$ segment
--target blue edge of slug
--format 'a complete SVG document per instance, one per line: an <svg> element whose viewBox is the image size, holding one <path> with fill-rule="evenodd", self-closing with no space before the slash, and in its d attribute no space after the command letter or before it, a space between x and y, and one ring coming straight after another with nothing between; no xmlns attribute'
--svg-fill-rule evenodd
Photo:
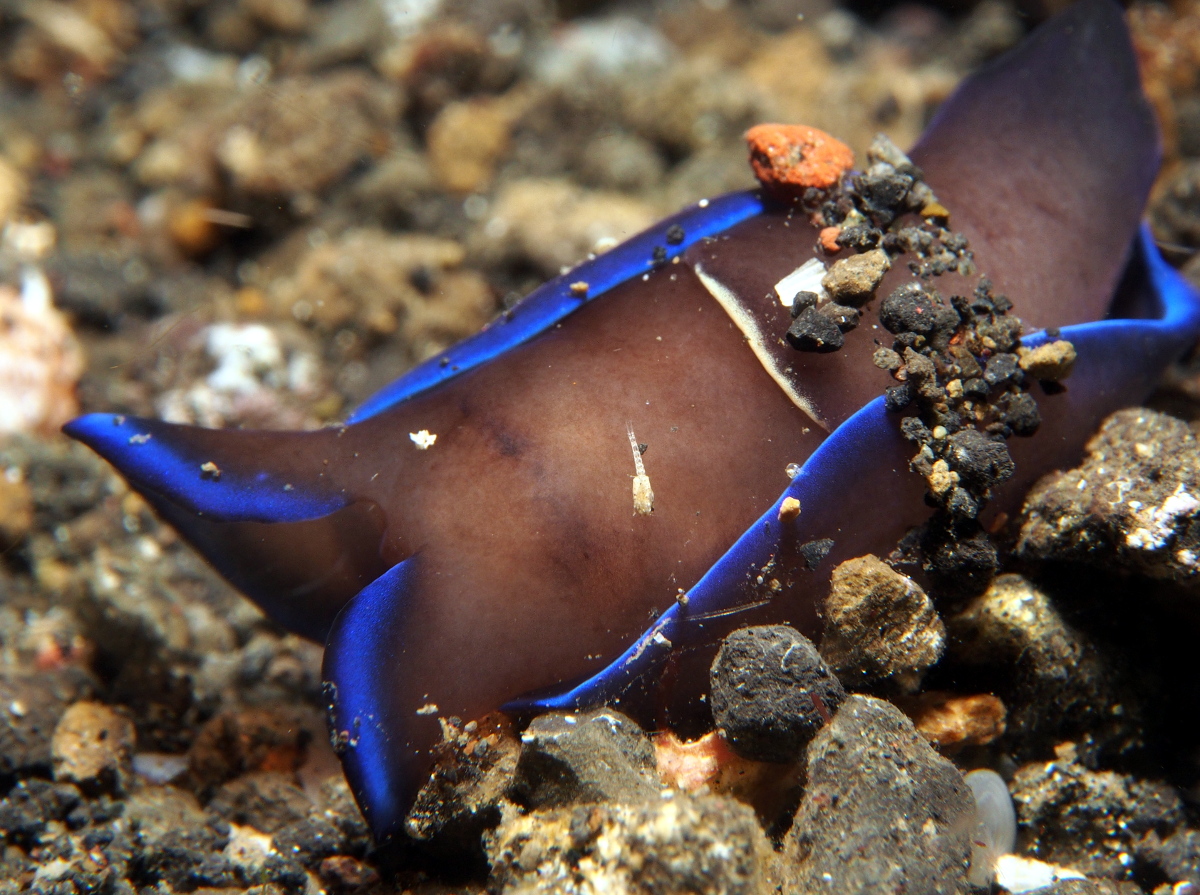
<svg viewBox="0 0 1200 895"><path fill-rule="evenodd" d="M718 638L741 622L728 604L749 571L766 563L783 533L777 516L782 499L794 497L810 508L832 500L856 479L857 458L885 452L896 444L896 425L881 396L858 411L823 442L776 501L688 592L687 608L674 604L612 664L581 683L555 695L519 697L503 707L512 713L579 709L611 700L662 661L678 646ZM684 210L616 248L549 282L483 331L426 362L366 400L347 420L349 426L384 412L407 399L434 388L538 336L586 302L655 267L654 249L664 248L666 264L691 246L765 211L761 194L751 191L727 195ZM170 436L170 424L110 414L91 414L69 423L66 432L110 458L120 457L122 470L134 484L168 496L182 507L218 521L292 522L324 516L346 505L344 494L307 485L295 487L266 472L223 470L218 478L202 476L200 466L208 459ZM398 564L361 591L344 610L327 647L327 675L339 689L333 707L337 729L351 729L354 748L346 755L377 833L391 832L402 819L402 782L384 760L390 735L385 724L388 654L401 646L400 621L414 563L411 559ZM1112 319L1062 328L1062 337L1075 343L1081 358L1098 358L1119 372L1138 361L1121 362L1122 357L1175 357L1200 333L1200 300L1182 277L1162 260L1145 226L1138 243L1159 307L1156 319ZM1045 332L1023 336L1023 343L1032 347L1047 341ZM683 229L683 240L669 244L667 231L676 225ZM572 283L587 282L586 297L572 292ZM1092 386L1086 377L1071 388Z"/></svg>
<svg viewBox="0 0 1200 895"><path fill-rule="evenodd" d="M582 709L612 700L683 645L716 639L741 624L740 614L727 605L749 572L767 563L783 532L777 516L783 499L797 497L803 506L821 506L854 482L860 471L858 457L886 454L895 444L897 426L882 397L870 402L839 427L814 452L773 506L760 517L688 592L687 607L675 603L618 658L594 676L557 694L519 697L502 707L513 714ZM377 835L389 835L401 825L406 807L405 782L387 762L389 738L388 683L380 677L390 665L389 656L404 641L398 623L416 558L399 563L365 589L343 614L327 648L329 678L340 686L333 713L338 729L353 725L354 748L346 760ZM1095 387L1102 389L1148 357L1176 357L1200 334L1200 298L1180 275L1161 258L1147 227L1142 228L1136 248L1146 264L1159 315L1149 319L1111 319L1062 328L1060 336L1074 343L1080 355L1112 373ZM438 366L426 365L369 401L354 419L361 419L445 379ZM757 199L742 193L714 203L715 209L703 228L685 215L683 219L697 239L756 213ZM487 333L462 345L455 356L462 368L476 365L532 335L527 329L517 337L494 337ZM561 297L565 277L548 287L556 289L555 312L540 307L526 319L536 319L543 330L572 309ZM620 253L605 270L607 288L639 272L628 272L629 253ZM657 228L629 249L636 258L657 242L664 228ZM1031 348L1051 340L1043 330L1021 338ZM570 279L595 276L591 265L571 273ZM1071 386L1089 388L1089 381Z"/></svg>
<svg viewBox="0 0 1200 895"><path fill-rule="evenodd" d="M668 656L674 647L696 641L701 627L705 639L715 638L740 625L737 616L723 615L730 607L721 604L744 581L748 571L766 564L782 534L778 514L783 500L793 496L804 506L827 506L859 473L859 458L884 455L894 441L898 417L887 410L882 396L865 405L841 425L814 452L776 502L756 521L688 592L686 608L676 602L616 660L595 675L565 691L551 696L516 699L503 708L513 713L554 710L576 710L610 700ZM1137 347L1161 358L1179 356L1200 334L1200 296L1160 255L1147 226L1142 225L1138 247L1146 263L1160 315L1153 319L1109 319L1062 328L1058 337L1072 342L1081 356L1120 357L1124 349ZM1022 336L1021 344L1031 348L1051 341L1044 330Z"/></svg>
<svg viewBox="0 0 1200 895"><path fill-rule="evenodd" d="M162 421L108 413L93 413L74 419L64 426L65 433L85 444L115 464L134 486L162 495L181 508L216 521L235 522L297 522L326 516L348 505L344 493L307 484L293 484L266 470L221 468L218 474L205 473L205 464L214 458L175 434L179 427Z"/></svg>

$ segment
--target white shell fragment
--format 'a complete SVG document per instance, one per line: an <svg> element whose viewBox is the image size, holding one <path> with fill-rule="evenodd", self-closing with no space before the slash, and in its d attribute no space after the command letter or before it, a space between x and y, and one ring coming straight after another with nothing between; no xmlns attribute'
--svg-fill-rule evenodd
<svg viewBox="0 0 1200 895"><path fill-rule="evenodd" d="M811 258L779 281L774 288L782 304L790 309L796 295L800 292L812 292L823 298L827 294L821 283L827 272L823 263L818 258Z"/></svg>
<svg viewBox="0 0 1200 895"><path fill-rule="evenodd" d="M78 412L75 389L85 367L83 352L66 318L53 304L50 283L40 268L27 265L21 275L19 289L10 283L0 281L0 433L52 433Z"/></svg>
<svg viewBox="0 0 1200 895"><path fill-rule="evenodd" d="M653 512L654 494L641 457L641 451L633 431L632 424L628 422L627 427L628 437L631 445L635 467L635 474L632 485L632 493L635 513L639 515L647 515Z"/></svg>
<svg viewBox="0 0 1200 895"><path fill-rule="evenodd" d="M1051 886L1062 880L1071 879L1086 879L1084 875L1072 869L1055 866L1038 860L1009 854L1000 856L997 860L995 881L999 887L1014 895L1020 895Z"/></svg>
<svg viewBox="0 0 1200 895"><path fill-rule="evenodd" d="M427 430L423 429L414 433L409 433L410 439L418 449L424 451L434 445L437 439L437 434L431 433Z"/></svg>

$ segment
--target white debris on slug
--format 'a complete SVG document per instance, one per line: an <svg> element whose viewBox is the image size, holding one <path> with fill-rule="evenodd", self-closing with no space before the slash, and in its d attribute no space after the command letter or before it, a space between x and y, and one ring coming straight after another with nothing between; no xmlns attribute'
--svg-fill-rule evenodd
<svg viewBox="0 0 1200 895"><path fill-rule="evenodd" d="M705 288L741 331L748 345L765 370L793 403L821 428L830 431L828 424L824 421L817 407L806 397L799 392L791 379L791 368L783 369L773 354L754 315L731 289L707 273L700 264L695 263L693 270ZM824 266L817 262L819 268L816 289L823 291L819 281L824 272Z"/></svg>
<svg viewBox="0 0 1200 895"><path fill-rule="evenodd" d="M801 503L797 498L790 496L784 498L780 505L777 515L778 521L783 522L792 522L800 515L801 509Z"/></svg>
<svg viewBox="0 0 1200 895"><path fill-rule="evenodd" d="M827 272L823 263L818 258L811 258L783 278L775 285L774 289L783 306L790 308L796 295L801 292L811 292L816 294L820 297L824 297L826 293L822 281Z"/></svg>
<svg viewBox="0 0 1200 895"><path fill-rule="evenodd" d="M432 433L425 429L413 433L409 433L409 438L419 450L423 451L434 445L437 439L437 434Z"/></svg>
<svg viewBox="0 0 1200 895"><path fill-rule="evenodd" d="M642 460L641 452L632 427L632 423L627 423L627 430L628 437L631 445L635 467L635 474L632 485L633 500L635 513L639 515L647 515L653 512L654 494Z"/></svg>

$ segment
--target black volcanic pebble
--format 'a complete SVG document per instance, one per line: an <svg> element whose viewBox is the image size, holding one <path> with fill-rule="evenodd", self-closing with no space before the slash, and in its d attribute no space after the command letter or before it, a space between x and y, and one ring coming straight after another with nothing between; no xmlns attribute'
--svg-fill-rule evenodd
<svg viewBox="0 0 1200 895"><path fill-rule="evenodd" d="M819 297L816 293L809 291L800 291L795 295L791 308L791 317L794 319L806 310L815 306Z"/></svg>
<svg viewBox="0 0 1200 895"><path fill-rule="evenodd" d="M813 307L809 307L800 313L792 323L786 334L787 341L797 350L824 353L839 350L844 343L843 334L834 321L822 314Z"/></svg>
<svg viewBox="0 0 1200 895"><path fill-rule="evenodd" d="M998 404L1002 411L1002 421L1011 428L1013 433L1019 436L1029 436L1035 433L1039 427L1041 422L1040 413L1036 400L1028 392L1019 392L1004 397Z"/></svg>
<svg viewBox="0 0 1200 895"><path fill-rule="evenodd" d="M826 538L813 540L803 544L797 549L809 570L815 570L822 563L833 547L835 542L831 539Z"/></svg>
<svg viewBox="0 0 1200 895"><path fill-rule="evenodd" d="M71 784L57 784L34 778L15 785L0 803L0 844L6 839L10 842L26 846L34 844L50 822L63 820L83 801L79 790Z"/></svg>
<svg viewBox="0 0 1200 895"><path fill-rule="evenodd" d="M938 520L936 515L924 533L921 544L923 558L922 567L934 586L947 599L971 597L983 592L999 568L999 558L995 547L982 529L974 522L957 526L947 524L947 520Z"/></svg>
<svg viewBox="0 0 1200 895"><path fill-rule="evenodd" d="M48 776L51 769L51 740L55 727L69 704L92 693L95 684L87 674L77 669L67 669L30 675L0 674L0 704L5 710L0 712L0 779L11 776L22 777L40 773Z"/></svg>
<svg viewBox="0 0 1200 895"><path fill-rule="evenodd" d="M889 173L867 174L860 176L857 183L863 201L872 217L882 225L891 223L913 184L913 178L900 173L890 172Z"/></svg>
<svg viewBox="0 0 1200 895"><path fill-rule="evenodd" d="M985 373L983 378L988 385L993 387L1012 380L1018 379L1022 376L1017 355L1009 353L1001 353L993 356L988 360Z"/></svg>
<svg viewBox="0 0 1200 895"><path fill-rule="evenodd" d="M978 489L986 489L1008 480L1015 471L1014 462L1005 444L1001 441L994 440L974 429L966 428L949 437L950 446L949 465L968 484Z"/></svg>
<svg viewBox="0 0 1200 895"><path fill-rule="evenodd" d="M913 390L909 383L905 382L898 385L885 389L885 400L886 408L890 411L898 411L903 409L909 405L913 399Z"/></svg>
<svg viewBox="0 0 1200 895"><path fill-rule="evenodd" d="M537 808L591 802L611 802L634 804L658 797L659 791L654 747L644 732L631 719L611 708L583 713L552 712L535 718L522 735L522 745L509 795L522 806Z"/></svg>
<svg viewBox="0 0 1200 895"><path fill-rule="evenodd" d="M818 310L822 315L829 319L844 333L857 327L860 317L859 312L854 308L830 302Z"/></svg>
<svg viewBox="0 0 1200 895"><path fill-rule="evenodd" d="M845 697L845 690L819 654L814 644L789 625L746 627L727 636L710 670L713 719L734 751L747 759L775 762L791 762L800 758L808 742L831 717Z"/></svg>
<svg viewBox="0 0 1200 895"><path fill-rule="evenodd" d="M933 330L939 306L937 300L918 285L911 283L899 287L881 302L879 309L880 321L888 331L894 334L905 333L927 333Z"/></svg>
<svg viewBox="0 0 1200 895"><path fill-rule="evenodd" d="M862 225L858 225L842 229L836 239L837 245L844 248L851 248L864 251L877 247L883 236L881 231L873 227Z"/></svg>

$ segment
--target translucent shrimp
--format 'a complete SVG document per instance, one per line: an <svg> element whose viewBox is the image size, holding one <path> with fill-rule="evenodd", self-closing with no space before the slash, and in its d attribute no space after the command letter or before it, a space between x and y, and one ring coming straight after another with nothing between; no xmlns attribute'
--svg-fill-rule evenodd
<svg viewBox="0 0 1200 895"><path fill-rule="evenodd" d="M642 452L634 434L631 421L626 427L632 450L635 467L635 474L632 483L632 492L635 513L639 515L647 515L653 512L654 494L642 460Z"/></svg>

